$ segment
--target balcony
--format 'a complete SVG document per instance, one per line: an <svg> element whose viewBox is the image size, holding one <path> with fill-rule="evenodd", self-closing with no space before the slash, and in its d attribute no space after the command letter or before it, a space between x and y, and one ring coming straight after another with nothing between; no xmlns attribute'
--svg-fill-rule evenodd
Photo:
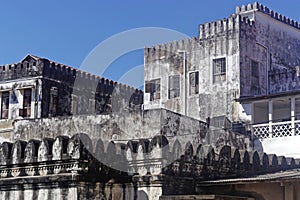
<svg viewBox="0 0 300 200"><path fill-rule="evenodd" d="M252 102L252 134L261 139L294 136L300 135L300 96L298 95L296 96L286 96L278 98L273 98Z"/></svg>
<svg viewBox="0 0 300 200"><path fill-rule="evenodd" d="M295 136L300 135L300 120L295 120L297 121L290 121L278 122L270 123L258 124L254 124L252 127L252 131L255 136L261 139L272 138L284 137L291 136Z"/></svg>

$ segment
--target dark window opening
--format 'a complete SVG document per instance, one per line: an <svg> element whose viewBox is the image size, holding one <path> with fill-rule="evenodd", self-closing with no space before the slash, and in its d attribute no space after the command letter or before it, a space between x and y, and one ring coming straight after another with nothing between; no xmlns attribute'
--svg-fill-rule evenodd
<svg viewBox="0 0 300 200"><path fill-rule="evenodd" d="M220 58L218 59L214 59L213 62L213 80L214 84L216 82L221 82L226 80L226 59L224 58Z"/></svg>
<svg viewBox="0 0 300 200"><path fill-rule="evenodd" d="M57 111L58 97L58 88L56 87L52 87L50 90L50 96L49 111L49 117L53 117L57 115Z"/></svg>
<svg viewBox="0 0 300 200"><path fill-rule="evenodd" d="M23 107L19 109L19 116L24 117L30 117L31 115L31 95L32 89L30 88L28 89L24 89L24 90L20 92L23 93Z"/></svg>
<svg viewBox="0 0 300 200"><path fill-rule="evenodd" d="M150 93L150 101L152 101L160 99L160 79L154 79L156 80L146 81L145 87L145 91L146 93Z"/></svg>
<svg viewBox="0 0 300 200"><path fill-rule="evenodd" d="M9 93L8 91L6 92L2 92L1 99L2 97L1 102L1 119L8 119L9 107Z"/></svg>
<svg viewBox="0 0 300 200"><path fill-rule="evenodd" d="M190 89L189 91L190 95L199 94L199 72L191 72L189 75L189 81Z"/></svg>
<svg viewBox="0 0 300 200"><path fill-rule="evenodd" d="M180 95L180 75L172 75L174 76L169 76L169 89L168 93L169 99L179 97Z"/></svg>
<svg viewBox="0 0 300 200"><path fill-rule="evenodd" d="M252 77L259 78L259 63L255 61L251 60L251 73Z"/></svg>
<svg viewBox="0 0 300 200"><path fill-rule="evenodd" d="M259 63L253 60L251 60L251 90L253 95L259 95L261 93L259 83Z"/></svg>

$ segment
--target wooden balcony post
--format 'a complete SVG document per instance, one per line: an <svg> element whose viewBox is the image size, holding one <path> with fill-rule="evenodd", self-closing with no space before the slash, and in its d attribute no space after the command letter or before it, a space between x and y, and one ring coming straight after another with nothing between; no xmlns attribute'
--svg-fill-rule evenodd
<svg viewBox="0 0 300 200"><path fill-rule="evenodd" d="M292 134L294 137L295 133L295 97L291 97L291 122Z"/></svg>
<svg viewBox="0 0 300 200"><path fill-rule="evenodd" d="M273 112L273 102L271 98L268 103L268 109L269 113L268 111L269 115L268 115L269 117L269 137L272 138L273 131L272 128Z"/></svg>

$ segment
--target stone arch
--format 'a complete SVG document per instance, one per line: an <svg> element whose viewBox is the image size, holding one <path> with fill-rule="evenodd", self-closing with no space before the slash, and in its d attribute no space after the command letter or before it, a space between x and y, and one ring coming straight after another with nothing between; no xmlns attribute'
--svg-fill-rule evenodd
<svg viewBox="0 0 300 200"><path fill-rule="evenodd" d="M125 148L126 150L127 145L123 143L118 143L114 144L115 146L116 151L115 158L115 162L114 169L115 169L122 171L126 171L127 173L128 169L128 162L126 157L126 153Z"/></svg>
<svg viewBox="0 0 300 200"><path fill-rule="evenodd" d="M187 143L185 147L185 149L184 156L185 160L191 161L193 159L194 149L193 151L193 146L190 141L188 142Z"/></svg>
<svg viewBox="0 0 300 200"><path fill-rule="evenodd" d="M137 148L137 152L136 159L139 160L143 160L144 158L144 152L143 145L140 143L138 143Z"/></svg>
<svg viewBox="0 0 300 200"><path fill-rule="evenodd" d="M57 136L54 141L53 145L52 154L53 155L52 160L61 160L63 159L63 155L68 153L67 152L69 137L67 136Z"/></svg>
<svg viewBox="0 0 300 200"><path fill-rule="evenodd" d="M219 154L218 163L219 161L219 166L224 169L225 169L225 168L229 170L231 166L231 147L227 145L224 145L221 149Z"/></svg>
<svg viewBox="0 0 300 200"><path fill-rule="evenodd" d="M237 170L239 170L241 165L241 158L240 153L238 149L232 149L233 154L232 152L231 156L232 154L232 162L231 160L232 169Z"/></svg>
<svg viewBox="0 0 300 200"><path fill-rule="evenodd" d="M180 159L180 158L182 154L182 150L181 143L176 139L173 145L172 153L173 159L174 160Z"/></svg>
<svg viewBox="0 0 300 200"><path fill-rule="evenodd" d="M206 156L206 164L209 166L213 166L215 161L215 151L213 147L212 146L208 146Z"/></svg>
<svg viewBox="0 0 300 200"><path fill-rule="evenodd" d="M204 158L202 158L202 153L201 155L202 148L202 144L199 144L196 150L196 152L195 157L198 162L200 162L204 160Z"/></svg>
<svg viewBox="0 0 300 200"><path fill-rule="evenodd" d="M104 154L104 144L101 138L100 137L97 141L95 148L94 154L97 160L100 161L103 159L104 159L105 155Z"/></svg>
<svg viewBox="0 0 300 200"><path fill-rule="evenodd" d="M137 141L129 140L127 143L127 148L125 148L133 153L137 153L137 150L139 142Z"/></svg>
<svg viewBox="0 0 300 200"><path fill-rule="evenodd" d="M285 156L279 156L278 159L278 164L281 168L283 170L288 168L287 162Z"/></svg>
<svg viewBox="0 0 300 200"><path fill-rule="evenodd" d="M290 169L291 168L295 168L296 167L296 163L294 158L289 157L287 158L286 159L287 163Z"/></svg>
<svg viewBox="0 0 300 200"><path fill-rule="evenodd" d="M154 156L154 151L157 152L161 152L159 153L160 157L162 157L168 159L169 155L169 151L170 151L169 147L169 143L168 139L164 136L162 135L158 135L154 137L153 137L150 143L149 150L150 152L151 150L151 155Z"/></svg>
<svg viewBox="0 0 300 200"><path fill-rule="evenodd" d="M30 140L27 144L25 150L25 154L24 163L31 163L36 161L38 156L38 150L40 143L40 141L38 140Z"/></svg>
<svg viewBox="0 0 300 200"><path fill-rule="evenodd" d="M12 154L11 156L12 160L12 164L18 164L22 162L23 162L23 161L25 154L25 149L27 142L19 140L17 141L13 144L12 150Z"/></svg>
<svg viewBox="0 0 300 200"><path fill-rule="evenodd" d="M92 142L88 135L83 133L80 133L75 135L69 140L68 145L67 151L69 155L72 159L86 159L90 158L90 154L92 154Z"/></svg>
<svg viewBox="0 0 300 200"><path fill-rule="evenodd" d="M150 146L151 148L158 145L161 149L162 148L168 145L169 143L168 139L164 136L162 135L156 135L158 136L154 136L151 141L151 145Z"/></svg>
<svg viewBox="0 0 300 200"><path fill-rule="evenodd" d="M274 154L270 154L268 155L269 159L269 164L272 169L277 169L278 167L278 159L276 155Z"/></svg>
<svg viewBox="0 0 300 200"><path fill-rule="evenodd" d="M106 150L106 154L111 155L115 155L116 154L116 150L115 143L112 141L110 141L107 146Z"/></svg>
<svg viewBox="0 0 300 200"><path fill-rule="evenodd" d="M8 142L3 142L0 146L0 163L1 165L5 165L9 164L9 160L11 159L12 151L13 144Z"/></svg>
<svg viewBox="0 0 300 200"><path fill-rule="evenodd" d="M257 151L255 151L254 153L253 151L252 160L252 169L256 172L260 170L260 159L259 155Z"/></svg>
<svg viewBox="0 0 300 200"><path fill-rule="evenodd" d="M151 148L150 141L147 139L143 139L139 140L139 146L143 147L142 148L143 153L149 153Z"/></svg>
<svg viewBox="0 0 300 200"><path fill-rule="evenodd" d="M243 150L241 150L240 153L242 162L243 170L246 170L247 171L251 169L250 162L250 156L248 152L249 151Z"/></svg>
<svg viewBox="0 0 300 200"><path fill-rule="evenodd" d="M265 153L260 153L260 158L262 169L262 170L267 171L269 168L269 158L267 154Z"/></svg>
<svg viewBox="0 0 300 200"><path fill-rule="evenodd" d="M128 160L134 160L136 159L138 144L138 143L139 142L130 140L127 142L126 149L126 156Z"/></svg>
<svg viewBox="0 0 300 200"><path fill-rule="evenodd" d="M117 163L116 151L116 147L114 142L112 141L111 141L107 144L106 153L106 164L110 166L114 166L115 164L116 161Z"/></svg>
<svg viewBox="0 0 300 200"><path fill-rule="evenodd" d="M51 160L52 153L52 149L54 140L51 138L43 138L39 146L38 151L38 162L41 162Z"/></svg>

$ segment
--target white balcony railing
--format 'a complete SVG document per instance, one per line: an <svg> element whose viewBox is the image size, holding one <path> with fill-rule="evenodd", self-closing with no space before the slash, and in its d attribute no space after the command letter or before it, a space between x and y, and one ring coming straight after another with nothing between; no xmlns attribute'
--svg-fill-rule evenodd
<svg viewBox="0 0 300 200"><path fill-rule="evenodd" d="M256 124L252 125L252 131L254 135L261 139L268 138L272 138L283 137L300 135L300 120L296 120L298 121L294 121L276 122L272 123Z"/></svg>

